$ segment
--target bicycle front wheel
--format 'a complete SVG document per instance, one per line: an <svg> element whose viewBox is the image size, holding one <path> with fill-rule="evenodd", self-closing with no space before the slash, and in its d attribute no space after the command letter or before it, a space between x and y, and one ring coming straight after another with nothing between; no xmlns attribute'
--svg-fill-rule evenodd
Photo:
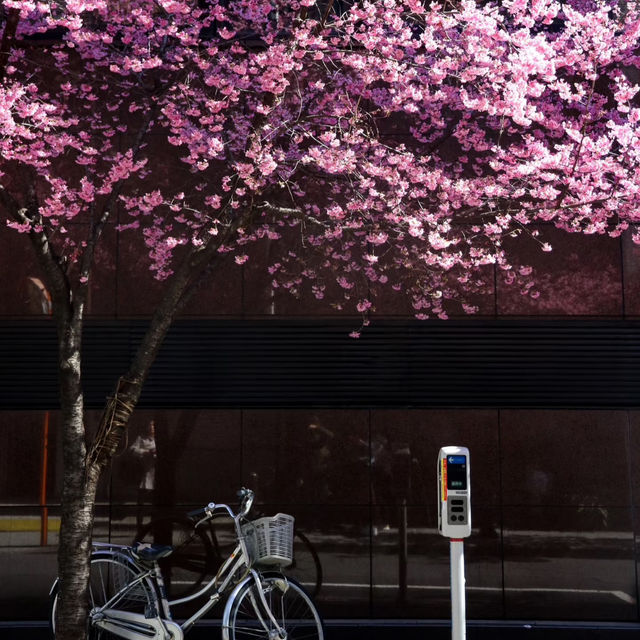
<svg viewBox="0 0 640 640"><path fill-rule="evenodd" d="M322 621L315 605L299 584L292 579L279 574L261 576L260 583L250 579L242 589L238 591L229 609L229 618L223 631L223 639L228 640L254 640L258 639L273 640L280 637L274 624L265 610L258 590L261 589L270 611L280 627L286 633L286 640L324 640Z"/></svg>

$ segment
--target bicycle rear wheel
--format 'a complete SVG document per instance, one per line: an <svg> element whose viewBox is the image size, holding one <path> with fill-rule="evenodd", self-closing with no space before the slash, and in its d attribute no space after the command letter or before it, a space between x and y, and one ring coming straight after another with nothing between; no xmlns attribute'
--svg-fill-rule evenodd
<svg viewBox="0 0 640 640"><path fill-rule="evenodd" d="M92 555L90 567L89 594L89 603L90 609L103 606L113 598L127 585L140 575L139 569L125 556L111 552L97 552ZM110 604L110 608L142 614L151 614L156 611L157 598L151 584L145 579L122 594ZM113 634L89 624L87 635L87 640L105 640L109 638L116 638ZM52 601L50 616L51 629L55 635L56 624L55 619L58 606L59 593L56 588Z"/></svg>
<svg viewBox="0 0 640 640"><path fill-rule="evenodd" d="M271 640L278 637L275 627L263 607L258 590L262 589L266 601L271 612L278 623L287 633L287 640L324 640L324 635L322 621L315 605L299 584L292 579L279 574L263 575L260 584L250 579L235 596L229 607L229 619L223 622L223 640L254 640L258 639Z"/></svg>

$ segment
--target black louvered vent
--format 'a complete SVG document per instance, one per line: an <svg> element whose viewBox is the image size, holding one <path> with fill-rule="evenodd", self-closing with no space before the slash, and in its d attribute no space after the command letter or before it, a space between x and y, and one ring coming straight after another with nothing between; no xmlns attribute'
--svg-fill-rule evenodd
<svg viewBox="0 0 640 640"><path fill-rule="evenodd" d="M640 322L623 321L514 321L379 322L365 330L359 340L347 337L352 326L344 321L181 321L173 327L154 366L141 400L141 406L159 408L214 407L465 407L561 407L640 407ZM0 347L2 351L0 409L52 408L57 406L55 330L45 323L0 323ZM146 325L138 321L88 322L85 333L84 371L87 405L99 409L118 376L123 374Z"/></svg>

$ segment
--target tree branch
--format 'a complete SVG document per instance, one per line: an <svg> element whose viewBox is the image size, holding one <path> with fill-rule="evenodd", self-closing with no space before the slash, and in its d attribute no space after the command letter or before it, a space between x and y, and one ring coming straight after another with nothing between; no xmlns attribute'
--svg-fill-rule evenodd
<svg viewBox="0 0 640 640"><path fill-rule="evenodd" d="M29 226L28 234L40 265L43 269L49 290L56 304L56 308L64 308L66 312L70 311L68 305L70 301L68 280L64 272L60 258L53 253L49 239L43 226L37 224L37 198L34 184L30 181L27 190L28 207L21 207L19 202L4 186L0 185L0 202L6 209L11 217L19 224Z"/></svg>
<svg viewBox="0 0 640 640"><path fill-rule="evenodd" d="M193 248L184 259L172 277L168 288L155 310L148 328L127 372L118 382L115 394L108 400L95 440L87 456L87 469L98 469L105 466L117 449L121 436L125 431L129 418L137 403L145 380L167 333L175 318L183 310L200 283L200 278L210 264L218 259L218 249L227 243L240 227L246 224L253 212L249 209L226 228L224 233L218 236L210 236L209 242L202 246Z"/></svg>
<svg viewBox="0 0 640 640"><path fill-rule="evenodd" d="M100 217L91 227L86 249L83 254L80 266L80 281L78 295L84 300L87 296L89 284L89 276L91 271L98 242L106 224L112 216L123 188L128 181L128 178L117 181L103 206ZM157 113L157 104L149 110L147 116L142 123L131 148L134 160L138 155L151 125Z"/></svg>
<svg viewBox="0 0 640 640"><path fill-rule="evenodd" d="M1 43L0 44L0 82L4 78L12 45L15 39L15 37L20 18L20 11L16 9L9 10Z"/></svg>

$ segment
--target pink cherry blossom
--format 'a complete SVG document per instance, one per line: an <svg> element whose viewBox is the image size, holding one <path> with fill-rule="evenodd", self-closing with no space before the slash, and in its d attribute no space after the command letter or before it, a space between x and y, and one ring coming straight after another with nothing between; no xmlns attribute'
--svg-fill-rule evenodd
<svg viewBox="0 0 640 640"><path fill-rule="evenodd" d="M290 292L308 285L317 297L325 296L324 277L312 262L334 271L344 310L361 313L363 285L387 286L412 295L419 316L442 316L455 298L464 311L475 308L466 298L486 265L511 266L504 239L541 222L572 232L619 235L639 221L640 25L637 3L535 1L430 3L408 0L350 3L347 10L323 13L313 0L249 0L222 2L72 0L63 4L4 0L3 10L18 16L15 40L3 65L0 86L0 168L6 213L16 231L43 230L60 258L82 260L86 246L92 252L106 221L119 214L118 233L141 234L155 276L168 277L188 252L205 248L243 263L250 243L271 241L276 278ZM67 222L93 220L97 211L102 216L83 239L59 232ZM35 50L29 38L56 29L65 36ZM30 195L16 175L29 175L35 188ZM10 201L28 217L11 216ZM35 192L38 206L25 207Z"/></svg>

